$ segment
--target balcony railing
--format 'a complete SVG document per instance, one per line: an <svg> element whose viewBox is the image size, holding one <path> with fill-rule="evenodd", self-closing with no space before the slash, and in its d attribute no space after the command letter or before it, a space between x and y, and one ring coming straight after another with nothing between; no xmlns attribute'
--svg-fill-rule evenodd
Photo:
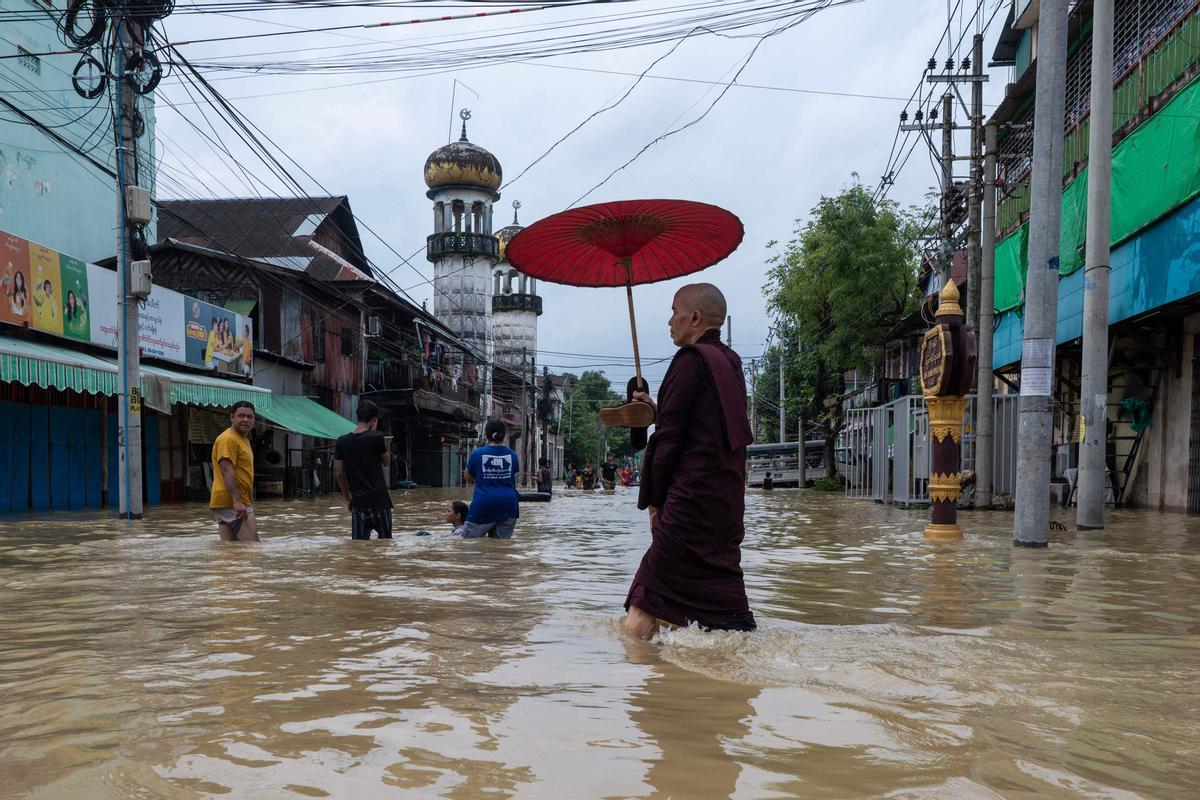
<svg viewBox="0 0 1200 800"><path fill-rule="evenodd" d="M454 380L447 374L435 369L426 372L423 366L404 363L376 360L372 359L365 364L365 380L368 391L378 392L422 390L432 393L446 400L458 402L474 407L479 404L479 393L478 389L462 380Z"/></svg>
<svg viewBox="0 0 1200 800"><path fill-rule="evenodd" d="M486 234L457 232L452 231L433 234L427 237L427 260L437 261L448 255L470 255L491 258L498 258L499 248L498 240L494 236Z"/></svg>
<svg viewBox="0 0 1200 800"><path fill-rule="evenodd" d="M492 299L492 312L511 311L531 311L540 316L543 312L542 298L538 295L514 293L506 295L502 294L494 295Z"/></svg>
<svg viewBox="0 0 1200 800"><path fill-rule="evenodd" d="M1117 0L1114 53L1114 145L1168 97L1173 90L1196 73L1200 59L1200 27L1195 0ZM1032 105L1016 118L1000 144L1001 188L997 211L997 230L1002 237L1022 225L1030 212L1029 176L1032 165ZM1091 33L1086 30L1068 63L1063 176L1067 181L1086 165L1090 118Z"/></svg>

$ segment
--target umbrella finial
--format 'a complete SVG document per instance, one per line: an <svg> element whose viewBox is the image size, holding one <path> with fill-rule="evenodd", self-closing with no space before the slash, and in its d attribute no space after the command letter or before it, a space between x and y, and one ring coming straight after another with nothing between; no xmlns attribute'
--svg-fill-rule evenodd
<svg viewBox="0 0 1200 800"><path fill-rule="evenodd" d="M466 129L466 123L472 116L470 109L464 108L460 110L459 115L462 122L462 130L460 138L460 141L468 141Z"/></svg>
<svg viewBox="0 0 1200 800"><path fill-rule="evenodd" d="M513 225L518 225L518 211L521 206L520 200L514 200L512 204L514 211Z"/></svg>

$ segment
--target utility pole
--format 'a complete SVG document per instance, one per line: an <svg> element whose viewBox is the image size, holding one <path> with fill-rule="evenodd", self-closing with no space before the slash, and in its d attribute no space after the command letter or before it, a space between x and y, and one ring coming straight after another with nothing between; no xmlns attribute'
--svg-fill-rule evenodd
<svg viewBox="0 0 1200 800"><path fill-rule="evenodd" d="M975 508L988 510L991 506L994 448L994 405L992 397L993 377L992 373L994 296L997 145L997 130L995 125L988 125L985 130L985 151L981 221L981 271L979 305L979 328L976 333L977 352L976 405Z"/></svg>
<svg viewBox="0 0 1200 800"><path fill-rule="evenodd" d="M732 316L727 314L727 340L726 345L732 349Z"/></svg>
<svg viewBox="0 0 1200 800"><path fill-rule="evenodd" d="M527 377L528 357L527 348L522 347L522 355L520 372L521 414L521 449L522 485L527 485L526 477L528 470L528 455L529 449L527 395Z"/></svg>
<svg viewBox="0 0 1200 800"><path fill-rule="evenodd" d="M941 162L942 171L941 182L941 241L943 278L950 280L954 249L954 226L951 214L951 198L953 190L953 164L954 160L953 149L953 96L948 90L942 97L941 121L942 139Z"/></svg>
<svg viewBox="0 0 1200 800"><path fill-rule="evenodd" d="M116 256L121 308L118 357L119 362L118 425L119 513L125 519L137 519L143 516L143 468L139 333L139 300L132 292L130 223L127 206L127 186L138 186L137 132L134 122L138 117L135 92L127 70L134 44L128 10L113 18L114 54L114 105L119 111L114 116L114 136L117 182Z"/></svg>
<svg viewBox="0 0 1200 800"><path fill-rule="evenodd" d="M798 476L798 488L805 488L807 480L806 471L806 438L803 411L801 411L798 426L799 453Z"/></svg>
<svg viewBox="0 0 1200 800"><path fill-rule="evenodd" d="M1082 444L1079 454L1076 525L1080 529L1104 528L1105 478L1107 442L1108 349L1108 317L1110 266L1110 231L1112 174L1113 86L1112 81L1114 0L1096 0L1093 10L1091 92L1088 169L1088 191L1081 397Z"/></svg>
<svg viewBox="0 0 1200 800"><path fill-rule="evenodd" d="M972 57L972 76L977 79L971 83L970 134L970 183L968 195L968 218L967 325L978 333L980 324L981 252L981 200L983 177L983 83L980 79L983 75L983 35L977 34L973 38Z"/></svg>
<svg viewBox="0 0 1200 800"><path fill-rule="evenodd" d="M779 428L780 442L786 442L786 414L784 405L785 401L785 393L784 370L785 362L784 345L781 338L779 353Z"/></svg>
<svg viewBox="0 0 1200 800"><path fill-rule="evenodd" d="M758 443L758 421L756 405L757 407L757 359L752 359L751 364L751 387L750 410L750 419L753 443Z"/></svg>
<svg viewBox="0 0 1200 800"><path fill-rule="evenodd" d="M1067 0L1042 0L1039 10L1038 65L1035 93L1033 157L1030 188L1031 204L1020 390L1017 474L1013 536L1014 546L1047 547L1048 537L1053 421L1053 390L1062 189L1062 159L1065 110L1065 80L1067 49Z"/></svg>

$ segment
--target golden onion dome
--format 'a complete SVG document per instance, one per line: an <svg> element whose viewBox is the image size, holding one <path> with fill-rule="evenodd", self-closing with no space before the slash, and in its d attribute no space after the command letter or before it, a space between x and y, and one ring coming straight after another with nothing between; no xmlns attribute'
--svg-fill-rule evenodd
<svg viewBox="0 0 1200 800"><path fill-rule="evenodd" d="M499 259L502 263L506 261L506 248L510 241L519 233L524 230L524 226L520 225L518 221L518 211L521 206L520 201L513 201L514 212L513 223L502 228L494 234L499 243Z"/></svg>
<svg viewBox="0 0 1200 800"><path fill-rule="evenodd" d="M502 168L497 158L487 150L472 143L467 139L466 120L470 118L470 112L465 109L459 114L463 121L461 139L436 149L427 159L424 169L425 182L430 189L448 186L471 186L496 191L502 183Z"/></svg>

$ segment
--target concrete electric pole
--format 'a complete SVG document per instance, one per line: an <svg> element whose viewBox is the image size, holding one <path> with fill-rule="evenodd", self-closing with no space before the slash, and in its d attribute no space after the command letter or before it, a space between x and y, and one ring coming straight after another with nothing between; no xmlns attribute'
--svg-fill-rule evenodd
<svg viewBox="0 0 1200 800"><path fill-rule="evenodd" d="M121 307L118 350L118 425L119 513L125 519L135 519L143 517L143 493L142 400L140 382L139 298L149 293L135 294L131 255L133 226L130 216L139 212L129 207L130 189L139 185L137 147L138 93L133 89L131 64L138 58L131 29L133 23L127 11L112 18L114 43L113 56L113 87L115 160L117 177L116 188L116 263Z"/></svg>
<svg viewBox="0 0 1200 800"><path fill-rule="evenodd" d="M785 363L784 345L781 339L779 351L779 432L780 442L786 442L786 428L785 395L784 369Z"/></svg>
<svg viewBox="0 0 1200 800"><path fill-rule="evenodd" d="M997 132L995 124L985 127L985 152L981 217L981 263L979 309L979 328L976 333L977 353L977 407L975 471L976 475L974 500L976 509L991 508L994 448L994 407L992 398L993 376L992 370L993 350L994 282L995 263Z"/></svg>
<svg viewBox="0 0 1200 800"><path fill-rule="evenodd" d="M1096 0L1093 11L1091 93L1088 168L1088 190L1081 396L1082 445L1079 454L1076 524L1079 529L1103 528L1106 486L1108 367L1108 318L1110 263L1110 230L1112 173L1113 83L1112 77L1114 10L1114 0Z"/></svg>
<svg viewBox="0 0 1200 800"><path fill-rule="evenodd" d="M971 84L970 135L970 184L968 194L968 254L966 323L978 334L980 325L980 302L982 250L981 245L981 201L983 178L983 35L977 34L973 38L972 57L972 76L976 79Z"/></svg>
<svg viewBox="0 0 1200 800"><path fill-rule="evenodd" d="M1017 475L1013 536L1014 546L1047 547L1048 539L1053 424L1053 395L1062 190L1067 46L1067 0L1042 0L1039 10L1038 50L1034 120L1034 135L1030 193L1031 203L1019 408Z"/></svg>

